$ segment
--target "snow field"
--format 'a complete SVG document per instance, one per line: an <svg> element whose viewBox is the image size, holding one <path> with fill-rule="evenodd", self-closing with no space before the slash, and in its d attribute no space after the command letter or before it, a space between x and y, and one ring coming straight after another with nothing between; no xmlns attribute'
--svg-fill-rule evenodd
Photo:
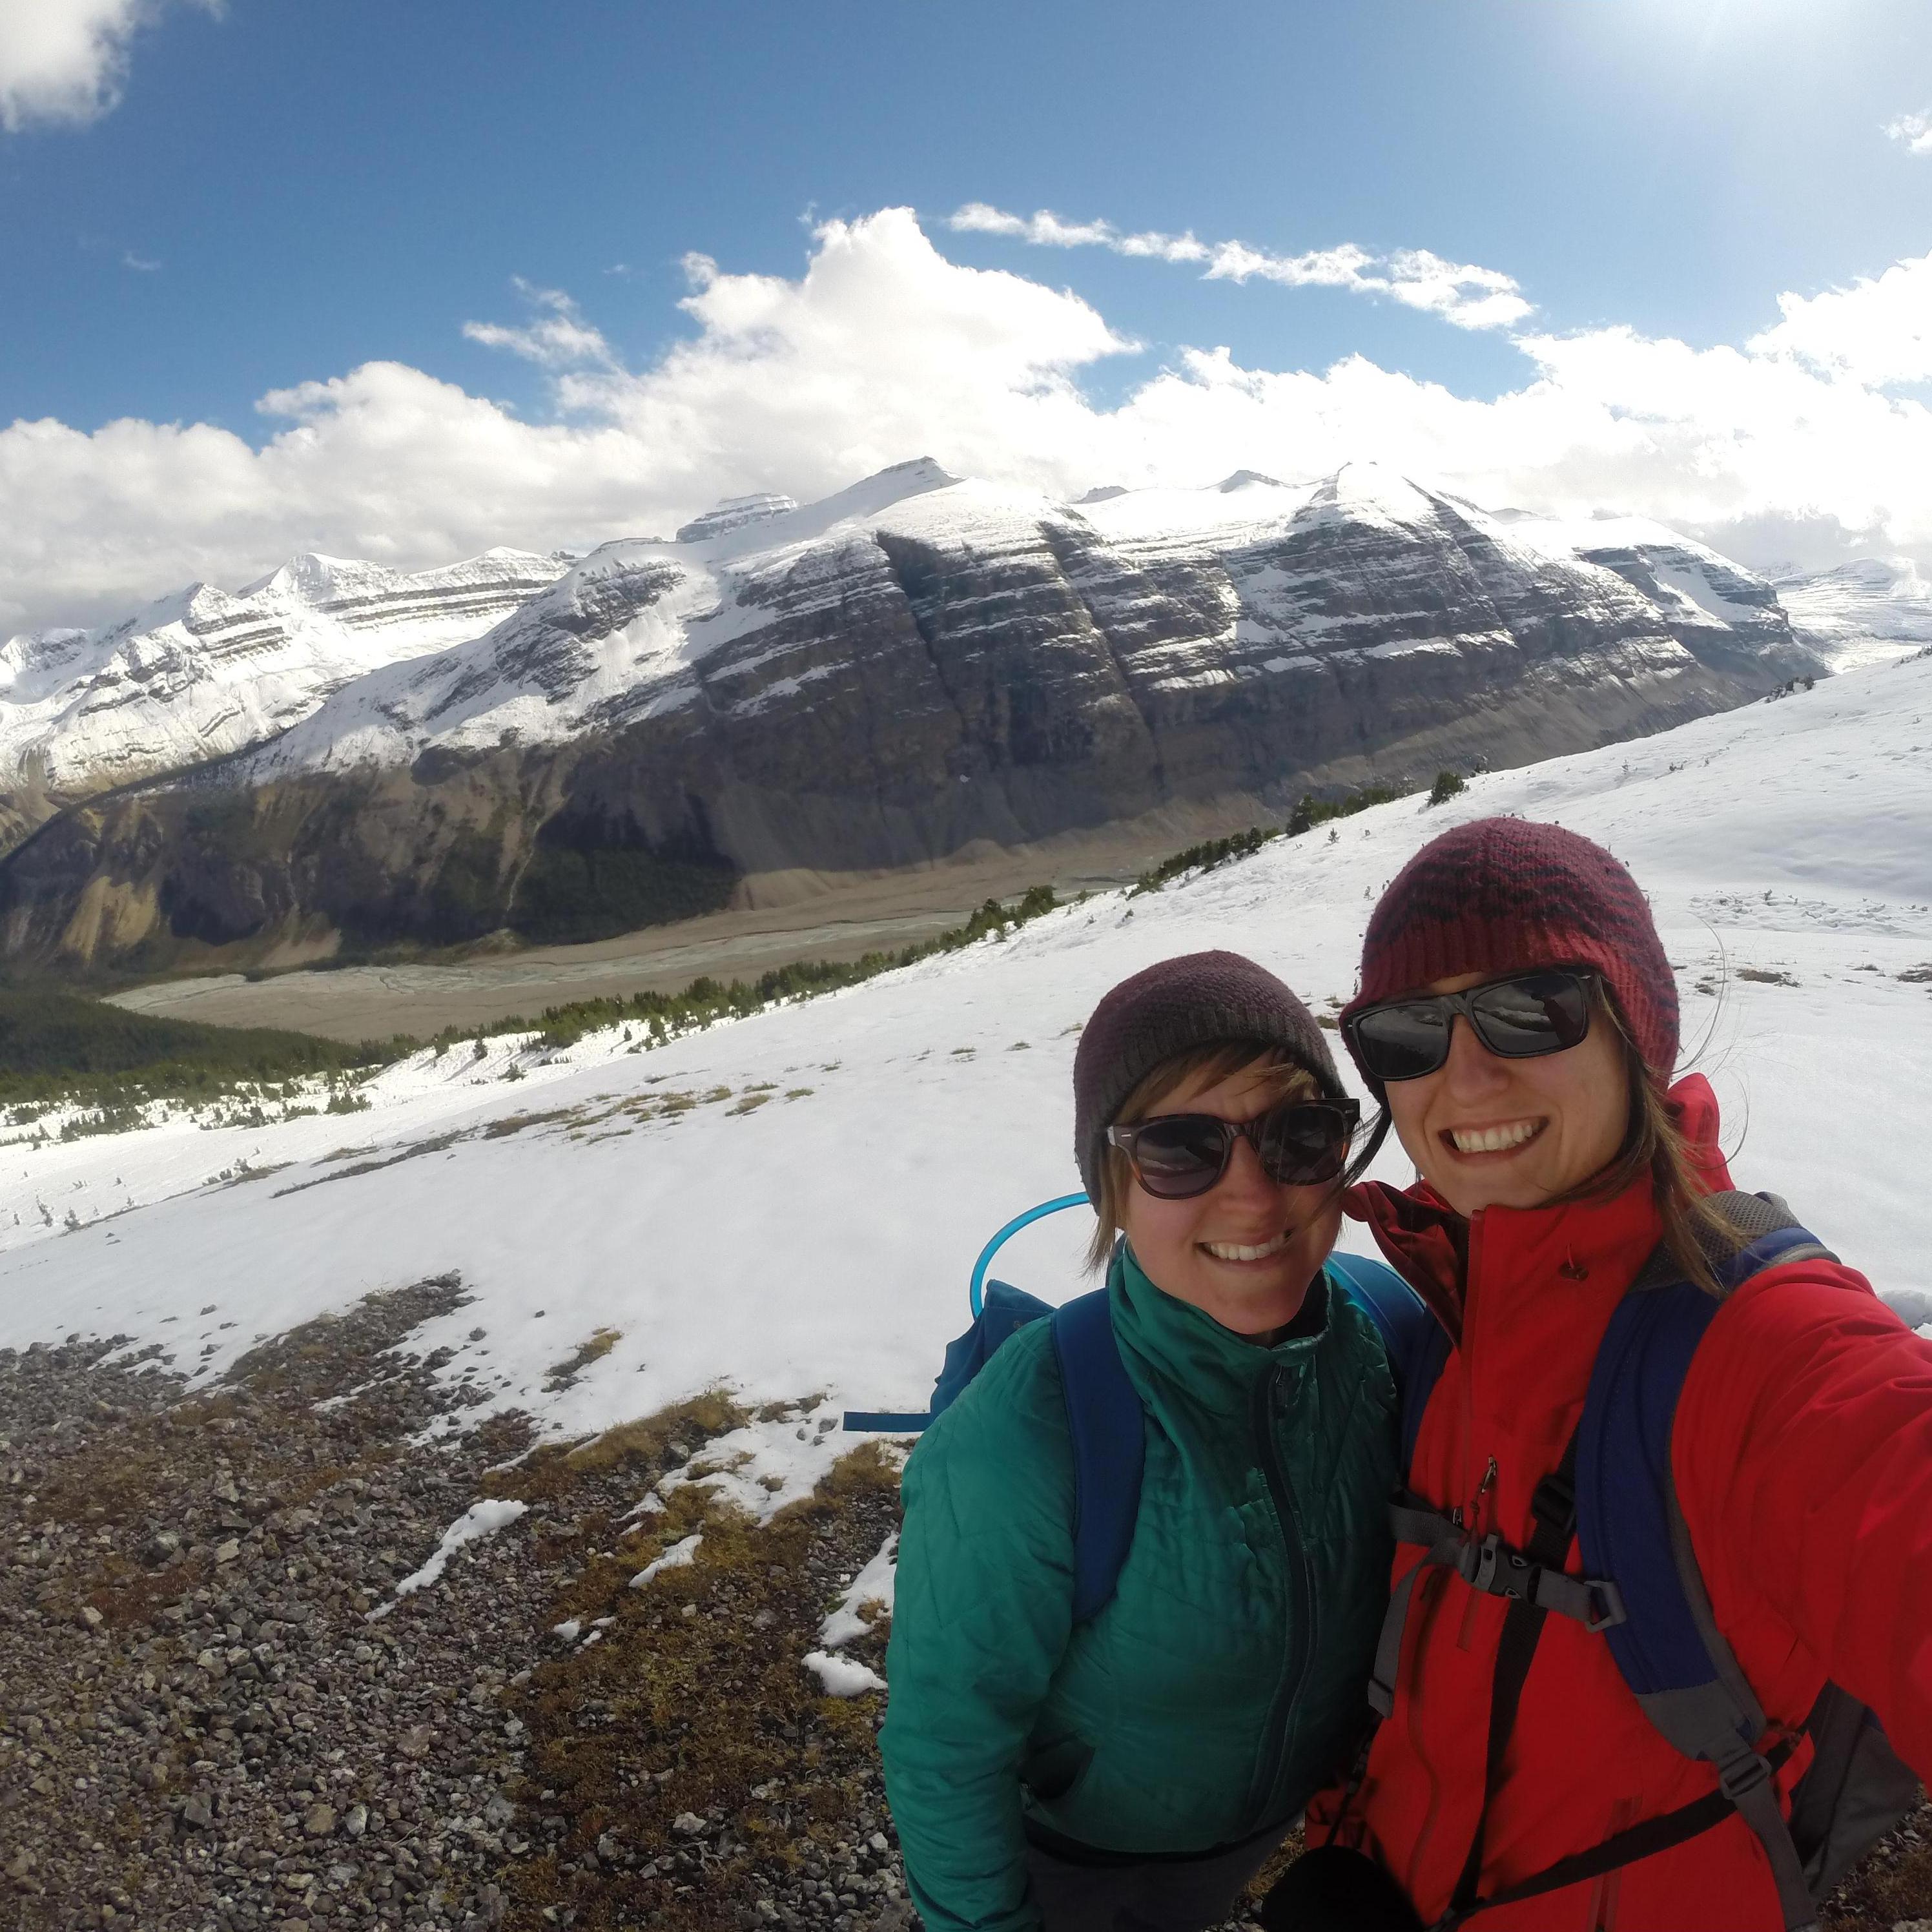
<svg viewBox="0 0 1932 1932"><path fill-rule="evenodd" d="M1647 740L1480 778L1444 808L1401 800L1150 895L1100 896L967 951L639 1053L614 1028L546 1056L515 1040L416 1057L368 1083L369 1112L212 1131L187 1124L4 1150L21 1216L0 1216L0 1345L112 1332L162 1346L199 1382L222 1373L256 1340L382 1289L457 1270L473 1300L412 1337L412 1348L454 1351L443 1374L484 1390L483 1406L527 1408L554 1436L598 1431L722 1382L746 1403L793 1406L708 1450L714 1480L764 1512L809 1486L845 1443L828 1424L842 1406L921 1407L946 1340L964 1325L966 1274L990 1230L1022 1208L1073 1187L1070 1070L1078 1028L1107 987L1155 958L1215 945L1248 952L1279 971L1321 1012L1346 998L1372 900L1420 843L1461 820L1498 811L1561 821L1610 845L1651 895L1684 993L1685 1042L1719 1088L1738 1184L1779 1191L1824 1238L1916 1316L1932 1312L1919 1172L1932 1094L1932 985L1900 976L1932 962L1932 662L1864 671ZM1001 1272L1052 1298L1078 1291L1086 1217L1071 1212L1029 1228L1001 1256Z"/></svg>

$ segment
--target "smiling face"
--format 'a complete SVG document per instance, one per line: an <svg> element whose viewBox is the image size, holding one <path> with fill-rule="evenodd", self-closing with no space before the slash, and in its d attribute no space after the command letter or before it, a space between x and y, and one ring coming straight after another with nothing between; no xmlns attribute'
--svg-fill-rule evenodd
<svg viewBox="0 0 1932 1932"><path fill-rule="evenodd" d="M1226 1328L1251 1336L1264 1335L1292 1322L1339 1232L1342 1206L1336 1184L1286 1187L1268 1179L1249 1142L1238 1138L1221 1181L1204 1194L1178 1202L1156 1198L1129 1178L1119 1198L1119 1222L1144 1273L1162 1291L1200 1308ZM1139 1113L1138 1118L1180 1113L1208 1114L1238 1124L1254 1119L1283 1099L1280 1069L1256 1066L1222 1076L1210 1070L1184 1080ZM1312 1081L1298 1097L1314 1097Z"/></svg>
<svg viewBox="0 0 1932 1932"><path fill-rule="evenodd" d="M1504 1058L1488 1052L1462 1016L1455 1016L1448 1060L1435 1073L1388 1084L1388 1105L1396 1132L1424 1181L1456 1213L1466 1217L1485 1207L1532 1208L1582 1185L1613 1161L1623 1145L1630 1121L1630 1094L1624 1043L1615 1024L1599 1006L1582 1042L1565 1051L1527 1059ZM1432 982L1429 993L1459 992L1503 975L1474 974Z"/></svg>

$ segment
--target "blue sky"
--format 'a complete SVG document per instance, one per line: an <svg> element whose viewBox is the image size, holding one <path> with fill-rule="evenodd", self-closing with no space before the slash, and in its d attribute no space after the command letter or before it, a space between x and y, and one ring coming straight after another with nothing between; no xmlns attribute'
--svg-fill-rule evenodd
<svg viewBox="0 0 1932 1932"><path fill-rule="evenodd" d="M836 462L921 452L1046 488L1106 480L1202 482L1246 435L1258 468L1354 449L1555 508L1622 507L1676 517L1768 555L1932 545L1932 506L1904 502L1921 448L1932 278L1910 268L1932 251L1931 39L1924 0L1199 0L1188 4L772 5L396 0L40 0L48 34L0 22L0 625L102 610L195 575L247 575L299 543L431 562L440 545L579 540L650 526L734 488L832 488ZM1417 250L1516 291L1505 321L1467 327L1389 265ZM970 205L1170 238L1150 254L950 223ZM862 336L867 317L960 344L937 374ZM1780 322L1779 298L1872 291L1753 351ZM1766 446L1720 487L1670 482L1742 439ZM828 225L853 242L842 294L813 292ZM694 253L717 265L711 316L689 310ZM742 334L755 277L793 292ZM1225 242L1275 268L1204 277ZM332 382L292 415L257 406L268 394ZM1340 248L1360 251L1352 279L1329 267L1278 265ZM430 500L457 494L494 461L473 517ZM784 340L765 387L726 378ZM1828 456L1793 445L1824 416L1838 424ZM916 230L868 226L891 208L913 210ZM862 376L873 352L892 366L875 394ZM1645 450L1626 428L1664 417ZM568 314L574 338L528 333ZM293 433L336 457L278 447ZM1189 358L1225 346L1218 374Z"/></svg>

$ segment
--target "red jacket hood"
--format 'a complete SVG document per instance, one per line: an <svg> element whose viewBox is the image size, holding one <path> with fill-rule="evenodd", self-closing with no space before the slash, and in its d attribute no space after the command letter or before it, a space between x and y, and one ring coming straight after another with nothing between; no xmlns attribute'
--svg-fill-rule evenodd
<svg viewBox="0 0 1932 1932"><path fill-rule="evenodd" d="M1366 1222L1388 1262L1424 1297L1455 1342L1460 1342L1472 1222L1454 1212L1424 1181L1400 1190L1377 1181L1361 1184L1346 1191L1343 1206L1351 1217ZM1719 1142L1720 1117L1715 1094L1704 1076L1694 1073L1675 1083L1669 1094L1670 1107L1702 1182L1712 1192L1728 1190L1732 1184ZM1622 1221L1630 1211L1634 1188L1612 1203L1576 1200L1543 1208L1478 1210L1483 1216L1507 1215L1522 1234L1555 1238L1565 1222L1588 1224L1607 1208ZM1576 1232L1588 1238L1587 1226L1579 1226Z"/></svg>

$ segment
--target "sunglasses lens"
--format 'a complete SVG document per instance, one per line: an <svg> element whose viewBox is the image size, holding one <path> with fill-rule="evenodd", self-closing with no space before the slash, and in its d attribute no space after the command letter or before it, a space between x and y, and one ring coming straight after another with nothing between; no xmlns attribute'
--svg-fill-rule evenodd
<svg viewBox="0 0 1932 1932"><path fill-rule="evenodd" d="M1263 1120L1259 1136L1260 1161L1265 1173L1279 1185L1304 1185L1332 1180L1341 1172L1347 1149L1349 1124L1342 1109L1324 1104L1296 1104L1280 1108Z"/></svg>
<svg viewBox="0 0 1932 1932"><path fill-rule="evenodd" d="M1471 999L1470 1010L1480 1039L1490 1052L1501 1057L1526 1058L1563 1051L1582 1042L1588 1027L1588 992L1586 982L1575 973L1554 971L1525 975L1480 988Z"/></svg>
<svg viewBox="0 0 1932 1932"><path fill-rule="evenodd" d="M1376 1078L1385 1083L1414 1078L1436 1071L1447 1059L1452 1014L1436 1000L1395 1004L1372 1008L1359 1015L1354 1026L1355 1042L1366 1070Z"/></svg>
<svg viewBox="0 0 1932 1932"><path fill-rule="evenodd" d="M1132 1161L1139 1183L1148 1192L1160 1198L1179 1199L1205 1192L1216 1183L1225 1168L1234 1132L1227 1124L1208 1117L1180 1115L1150 1120L1140 1128L1135 1138Z"/></svg>

